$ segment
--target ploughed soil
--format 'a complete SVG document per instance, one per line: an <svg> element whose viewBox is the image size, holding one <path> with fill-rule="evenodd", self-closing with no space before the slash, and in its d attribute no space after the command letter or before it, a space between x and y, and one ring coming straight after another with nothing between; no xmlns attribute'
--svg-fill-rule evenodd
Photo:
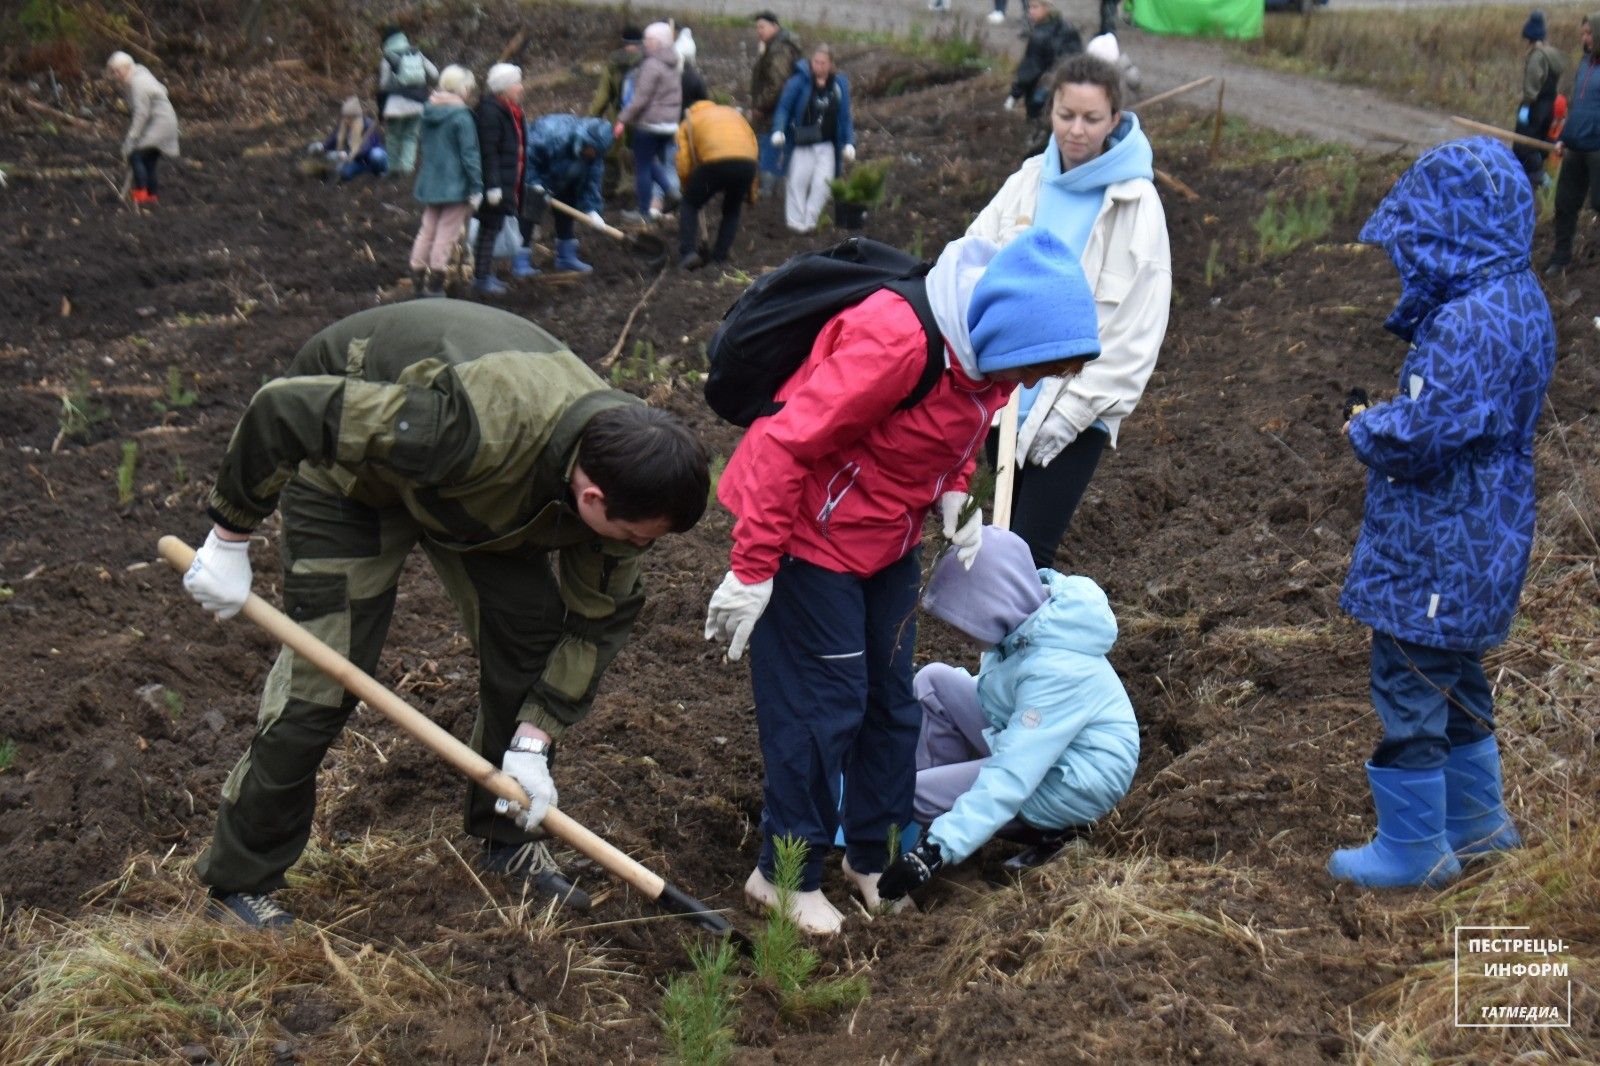
<svg viewBox="0 0 1600 1066"><path fill-rule="evenodd" d="M1240 940L1185 931L1116 944L1032 982L1005 980L1034 951L1028 912L994 918L984 980L956 981L948 961L1007 848L998 844L911 915L851 922L824 964L866 974L873 994L855 1013L796 1023L748 1009L738 1035L747 1062L1057 1060L1307 1061L1350 1054L1350 1006L1444 943L1388 926L1363 894L1335 891L1321 869L1329 848L1364 835L1370 815L1360 767L1377 732L1365 699L1365 633L1337 611L1337 592L1362 511L1362 474L1338 435L1345 390L1389 391L1404 347L1380 328L1398 287L1382 254L1348 243L1400 163L1363 162L1351 207L1322 243L1262 262L1253 225L1270 189L1298 197L1327 179L1331 163L1314 152L1271 154L1232 129L1210 159L1210 117L1176 107L1147 116L1160 165L1195 189L1196 201L1165 191L1177 290L1161 364L1082 505L1058 562L1103 584L1123 625L1113 657L1142 719L1143 756L1134 791L1087 843L1102 858L1213 863L1240 876L1196 878L1181 900L1194 913L1293 941L1271 966ZM297 152L333 120L343 83L261 66L168 82L184 125L185 160L166 168L160 209L134 213L101 175L52 169L111 164L121 119L104 109L97 132L10 117L0 131L0 161L17 164L0 209L0 734L18 749L0 779L0 892L6 912L89 913L91 894L139 856L195 856L207 841L222 780L247 743L273 644L245 623L216 624L191 603L153 550L161 533L203 538L200 499L243 404L321 326L360 309L410 296L404 267L419 211L400 180L329 186L296 174ZM650 603L585 722L571 733L556 770L564 809L702 899L736 910L754 854L762 778L745 666L727 664L700 637L705 603L725 569L731 520L716 506L694 532L666 539L649 557ZM376 946L432 950L468 989L446 1011L420 1014L376 1046L386 1061L466 1062L497 1061L597 1062L661 1056L660 982L686 965L685 928L620 888L602 893L592 920L529 945L500 935L481 888L458 864L391 865L335 895L285 894L300 914ZM858 94L861 157L893 159L887 202L867 222L869 235L931 255L963 229L1021 157L1023 124L996 110L997 78L962 80L868 46L840 49L842 66L881 91ZM725 457L738 436L705 409L692 377L719 316L753 275L838 235L791 236L775 201L749 209L730 272L669 273L634 322L613 380L685 415ZM357 846L365 834L454 839L460 792L451 772L365 709L331 757L314 842L326 854ZM432 575L415 562L404 581L380 677L463 739L475 712L475 660ZM541 323L589 361L605 357L652 277L623 248L595 235L582 241L595 273L522 282L502 304ZM546 76L529 111L584 107L591 82L569 64L611 47L611 21L571 9L528 8L528 70ZM1558 309L1563 345L1548 408L1569 424L1595 412L1595 330L1574 303ZM737 92L744 81L743 33L715 28L700 33L702 64L713 84ZM448 41L480 71L519 23L497 8ZM266 1008L309 1056L331 1019L299 1000ZM87 438L56 441L64 395L93 407ZM258 592L280 593L272 528L254 547ZM925 625L917 658L968 661L948 637ZM527 1035L535 1007L563 1020L554 1044ZM128 501L120 503L116 472L128 442L138 445ZM1569 286L1600 284L1586 257ZM168 395L169 367L193 403Z"/></svg>

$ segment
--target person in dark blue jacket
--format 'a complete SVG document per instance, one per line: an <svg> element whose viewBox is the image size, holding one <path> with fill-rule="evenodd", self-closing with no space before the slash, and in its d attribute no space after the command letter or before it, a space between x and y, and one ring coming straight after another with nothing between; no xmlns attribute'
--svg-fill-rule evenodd
<svg viewBox="0 0 1600 1066"><path fill-rule="evenodd" d="M612 125L604 119L552 113L536 120L528 127L524 218L540 219L551 197L587 214L596 225L604 223L600 214L605 157L614 140ZM555 266L558 270L588 272L593 268L579 258L573 217L556 210L553 222L557 238Z"/></svg>
<svg viewBox="0 0 1600 1066"><path fill-rule="evenodd" d="M1573 86L1568 101L1568 114L1557 149L1562 161L1555 194L1554 221L1554 242L1551 258L1545 270L1546 276L1559 277L1570 265L1578 217L1586 199L1593 210L1600 211L1600 62L1594 52L1593 27L1600 22L1600 12L1584 17L1581 26L1581 43L1583 55L1574 74Z"/></svg>
<svg viewBox="0 0 1600 1066"><path fill-rule="evenodd" d="M790 232L809 233L815 229L828 196L828 182L843 172L844 164L854 161L856 153L848 79L835 66L830 46L820 45L814 49L809 61L799 60L779 100L769 141L773 148L790 150L785 197L785 220Z"/></svg>
<svg viewBox="0 0 1600 1066"><path fill-rule="evenodd" d="M1369 470L1364 517L1340 603L1348 614L1372 627L1371 694L1384 734L1366 767L1377 815L1377 836L1365 846L1335 851L1327 868L1336 879L1369 887L1438 886L1460 874L1460 859L1516 847L1521 839L1504 808L1491 688L1481 665L1482 652L1506 639L1527 570L1535 519L1533 436L1555 357L1554 323L1529 259L1536 211L1531 187L1509 147L1480 137L1443 144L1427 152L1404 174L1363 227L1361 241L1382 245L1399 271L1403 292L1385 327L1410 344L1395 398L1354 414L1344 427L1354 454Z"/></svg>

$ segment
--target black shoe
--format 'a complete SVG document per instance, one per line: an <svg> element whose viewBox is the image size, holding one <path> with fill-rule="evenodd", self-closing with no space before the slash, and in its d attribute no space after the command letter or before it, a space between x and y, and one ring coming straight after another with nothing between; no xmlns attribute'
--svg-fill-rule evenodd
<svg viewBox="0 0 1600 1066"><path fill-rule="evenodd" d="M1026 845L1023 851L1003 862L1002 867L1009 873L1021 873L1041 866L1053 859L1067 844L1088 834L1088 828L1075 826L1052 830L1045 830L1023 824L1009 829L1002 829L996 836Z"/></svg>
<svg viewBox="0 0 1600 1066"><path fill-rule="evenodd" d="M691 252L679 260L678 266L680 270L688 272L698 270L704 265L705 261L698 252Z"/></svg>
<svg viewBox="0 0 1600 1066"><path fill-rule="evenodd" d="M524 878L530 887L541 895L553 898L564 906L582 913L588 913L591 908L591 900L588 894L577 887L561 873L543 842L536 841L526 844L511 844L487 843L480 861L483 868L489 872Z"/></svg>
<svg viewBox="0 0 1600 1066"><path fill-rule="evenodd" d="M236 921L252 928L263 929L284 929L294 924L295 917L276 903L269 894L254 894L241 892L210 896L207 910L212 916L220 919Z"/></svg>

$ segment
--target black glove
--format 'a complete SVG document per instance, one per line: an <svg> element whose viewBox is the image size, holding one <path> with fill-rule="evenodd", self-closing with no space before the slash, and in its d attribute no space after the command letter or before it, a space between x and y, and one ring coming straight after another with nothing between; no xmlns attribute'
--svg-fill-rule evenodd
<svg viewBox="0 0 1600 1066"><path fill-rule="evenodd" d="M910 851L902 855L883 872L877 886L880 897L885 900L895 900L926 884L945 863L938 844L927 841L923 841Z"/></svg>
<svg viewBox="0 0 1600 1066"><path fill-rule="evenodd" d="M520 218L531 221L540 221L549 209L546 188L536 184L525 184L523 188L523 201L521 207Z"/></svg>
<svg viewBox="0 0 1600 1066"><path fill-rule="evenodd" d="M1348 422L1357 415L1365 411L1370 405L1369 397L1365 390L1359 387L1351 387L1345 399L1343 409L1343 421Z"/></svg>

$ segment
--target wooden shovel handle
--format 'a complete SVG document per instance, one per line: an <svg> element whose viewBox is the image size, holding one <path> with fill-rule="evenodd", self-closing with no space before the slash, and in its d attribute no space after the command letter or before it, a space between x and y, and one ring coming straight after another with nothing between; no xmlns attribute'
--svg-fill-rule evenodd
<svg viewBox="0 0 1600 1066"><path fill-rule="evenodd" d="M529 797L515 780L253 592L240 612L285 645L489 792L525 808ZM552 806L541 824L543 828L653 900L660 898L667 885L663 878ZM180 574L188 570L196 552L176 536L163 536L157 545L161 555Z"/></svg>
<svg viewBox="0 0 1600 1066"><path fill-rule="evenodd" d="M991 524L1001 529L1009 529L1013 502L1016 465L1016 446L1020 403L1022 390L1018 388L1011 396L1001 414L996 461L996 483Z"/></svg>
<svg viewBox="0 0 1600 1066"><path fill-rule="evenodd" d="M627 241L627 236L620 230L605 223L597 223L585 213L547 194L547 199L552 208L586 224L590 227L598 230L618 241Z"/></svg>
<svg viewBox="0 0 1600 1066"><path fill-rule="evenodd" d="M1451 116L1450 121L1464 128L1514 144L1547 152L1555 151L1558 147L1555 143L1527 136L1459 116Z"/></svg>

